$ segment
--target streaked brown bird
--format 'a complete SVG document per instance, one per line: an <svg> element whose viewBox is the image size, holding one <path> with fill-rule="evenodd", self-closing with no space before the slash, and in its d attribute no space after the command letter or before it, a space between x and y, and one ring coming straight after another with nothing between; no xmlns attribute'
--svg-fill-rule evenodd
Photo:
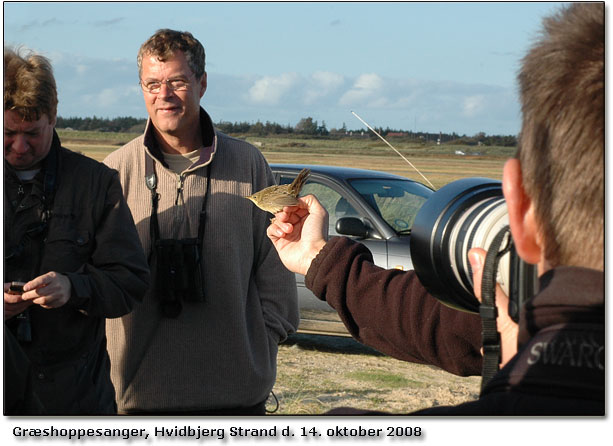
<svg viewBox="0 0 613 446"><path fill-rule="evenodd" d="M293 206L298 204L298 196L310 173L310 169L302 169L295 179L290 184L270 186L249 196L243 197L250 200L262 210L275 214L279 212L286 206Z"/></svg>

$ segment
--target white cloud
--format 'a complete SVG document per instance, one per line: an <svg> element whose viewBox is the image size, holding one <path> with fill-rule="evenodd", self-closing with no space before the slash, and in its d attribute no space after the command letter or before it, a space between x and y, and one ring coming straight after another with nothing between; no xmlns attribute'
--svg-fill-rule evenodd
<svg viewBox="0 0 613 446"><path fill-rule="evenodd" d="M372 125L409 130L474 134L481 131L491 134L512 134L518 132L520 115L515 88L491 85L430 81L411 78L388 78L372 72L352 77L329 71L318 71L306 74L284 73L263 76L251 75L235 76L209 71L208 89L201 103L215 121L246 122L267 121L294 125L301 119L309 116L321 123L325 121L329 128L340 128L344 122L348 128L359 128L362 124L351 115L352 109ZM146 113L133 61L71 56L54 52L51 56L58 85L60 116L92 116L111 117L124 116L145 117Z"/></svg>
<svg viewBox="0 0 613 446"><path fill-rule="evenodd" d="M463 102L463 115L467 117L473 117L480 114L486 107L486 99L484 95L474 95L465 98Z"/></svg>
<svg viewBox="0 0 613 446"><path fill-rule="evenodd" d="M304 100L305 104L313 104L319 100L328 97L333 94L343 85L345 80L343 75L330 72L318 71L312 74L308 79L306 90L304 93Z"/></svg>
<svg viewBox="0 0 613 446"><path fill-rule="evenodd" d="M127 98L132 98L140 94L140 90L136 87L132 86L114 87L105 88L90 98L103 110L109 110L119 106L126 101Z"/></svg>
<svg viewBox="0 0 613 446"><path fill-rule="evenodd" d="M365 103L374 100L379 106L386 103L385 99L380 96L382 90L384 85L383 79L378 75L373 73L371 74L363 74L358 77L354 83L353 87L342 96L338 102L342 105L356 105Z"/></svg>
<svg viewBox="0 0 613 446"><path fill-rule="evenodd" d="M248 90L248 97L251 102L267 105L274 105L278 104L282 97L297 84L299 77L296 73L284 73L278 76L266 76L256 80L252 87Z"/></svg>
<svg viewBox="0 0 613 446"><path fill-rule="evenodd" d="M383 85L383 80L379 75L375 74L363 74L358 77L353 88L366 91L375 91L380 90Z"/></svg>
<svg viewBox="0 0 613 446"><path fill-rule="evenodd" d="M344 83L344 76L340 74L330 72L318 71L311 74L311 79L321 87L327 90L335 89L340 86Z"/></svg>

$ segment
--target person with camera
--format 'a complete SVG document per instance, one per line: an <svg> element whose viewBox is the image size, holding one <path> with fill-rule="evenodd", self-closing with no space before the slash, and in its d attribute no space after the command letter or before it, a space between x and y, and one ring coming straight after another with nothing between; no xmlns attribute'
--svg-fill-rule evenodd
<svg viewBox="0 0 613 446"><path fill-rule="evenodd" d="M137 229L151 266L154 285L139 308L122 319L107 323L113 380L117 390L119 411L126 414L233 414L265 414L265 403L275 383L278 344L297 328L299 320L295 276L284 268L266 233L268 215L242 198L274 183L272 172L261 153L253 145L217 132L208 114L199 104L207 88L204 47L191 33L163 29L158 31L141 46L137 59L141 87L149 117L144 134L108 156L104 162L118 171L127 201L137 223Z"/></svg>
<svg viewBox="0 0 613 446"><path fill-rule="evenodd" d="M115 393L110 378L110 364L106 349L105 320L129 313L137 301L141 300L149 284L149 271L131 214L125 202L116 172L101 163L62 147L55 129L58 99L55 80L49 60L39 55L4 48L4 286L5 356L5 414L16 415L39 413L51 415L116 414Z"/></svg>
<svg viewBox="0 0 613 446"><path fill-rule="evenodd" d="M540 284L538 292L522 306L518 327L507 315L507 301L498 288L496 301L502 354L501 368L483 388L479 400L452 407L435 407L416 412L422 414L537 415L604 415L604 4L572 4L544 21L544 34L523 60L519 80L523 119L517 156L505 163L502 184L512 236L517 253L524 261L537 266ZM300 198L301 204L278 213L267 231L284 264L291 270L306 275L305 286L336 309L353 337L397 358L435 365L457 374L481 374L481 316L448 308L428 293L415 272L387 271L373 265L370 253L361 244L339 236L326 240L327 215L314 196ZM474 272L475 294L480 299L485 251L473 248L468 255ZM349 409L338 409L331 413L358 413Z"/></svg>

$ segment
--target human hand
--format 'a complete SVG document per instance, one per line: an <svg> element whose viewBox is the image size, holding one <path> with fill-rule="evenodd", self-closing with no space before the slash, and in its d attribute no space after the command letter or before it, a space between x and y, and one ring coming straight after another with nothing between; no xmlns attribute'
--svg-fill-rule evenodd
<svg viewBox="0 0 613 446"><path fill-rule="evenodd" d="M24 285L24 292L21 297L24 301L28 301L41 306L46 309L58 308L66 304L70 298L71 294L71 283L68 276L52 271L35 278Z"/></svg>
<svg viewBox="0 0 613 446"><path fill-rule="evenodd" d="M306 275L312 261L327 242L328 214L313 194L308 196L298 198L299 202L297 206L285 207L283 211L276 214L275 218L267 230L267 235L272 242L286 268L293 272Z"/></svg>
<svg viewBox="0 0 613 446"><path fill-rule="evenodd" d="M22 294L17 294L10 292L10 283L4 283L4 320L7 320L21 313L27 309L33 303L30 301L24 301L22 298Z"/></svg>
<svg viewBox="0 0 613 446"><path fill-rule="evenodd" d="M497 329L500 334L501 344L501 369L517 352L517 343L519 327L508 314L508 309L509 299L497 282L495 298L498 315L497 320ZM468 254L469 260L473 273L473 284L475 296L481 303L481 289L483 266L485 263L486 251L480 248L472 248Z"/></svg>

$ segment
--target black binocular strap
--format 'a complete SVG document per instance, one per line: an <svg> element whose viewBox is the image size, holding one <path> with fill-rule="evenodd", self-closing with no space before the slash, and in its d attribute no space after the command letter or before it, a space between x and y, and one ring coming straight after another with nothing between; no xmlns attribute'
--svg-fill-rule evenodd
<svg viewBox="0 0 613 446"><path fill-rule="evenodd" d="M160 239L160 233L157 215L158 211L159 195L157 192L157 176L155 172L154 159L145 152L145 181L148 188L151 192L152 206L150 221L150 238L152 248L155 244L155 241ZM210 192L210 180L211 164L207 165L206 182L206 188L202 206L199 217L198 236L198 246L201 251L205 232L206 214L206 206Z"/></svg>
<svg viewBox="0 0 613 446"><path fill-rule="evenodd" d="M508 225L501 229L492 242L486 256L485 264L483 270L481 289L481 303L479 309L482 321L482 328L483 358L481 391L482 393L487 384L499 370L499 366L501 359L501 350L500 335L498 331L496 322L498 313L495 301L496 279L496 274L500 259L511 247L509 227ZM501 250L499 249L506 237L507 245Z"/></svg>
<svg viewBox="0 0 613 446"><path fill-rule="evenodd" d="M56 189L58 172L59 158L59 148L54 147L45 159L45 169L43 191L43 202L45 211L44 212L43 219L47 219L50 217L50 213ZM57 147L59 147L59 139L58 141ZM57 137L54 133L54 139Z"/></svg>

